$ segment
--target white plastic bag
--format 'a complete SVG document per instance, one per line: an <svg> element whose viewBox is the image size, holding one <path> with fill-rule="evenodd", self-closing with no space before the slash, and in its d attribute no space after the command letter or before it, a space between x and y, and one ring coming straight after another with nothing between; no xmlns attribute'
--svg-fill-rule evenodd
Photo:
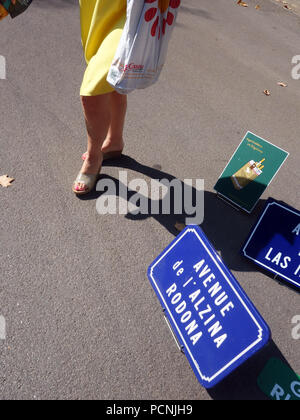
<svg viewBox="0 0 300 420"><path fill-rule="evenodd" d="M107 81L120 93L127 94L136 89L144 89L154 84L158 79L165 63L168 46L175 23L181 2L181 0L127 0L127 19L121 39L112 65L108 75Z"/></svg>

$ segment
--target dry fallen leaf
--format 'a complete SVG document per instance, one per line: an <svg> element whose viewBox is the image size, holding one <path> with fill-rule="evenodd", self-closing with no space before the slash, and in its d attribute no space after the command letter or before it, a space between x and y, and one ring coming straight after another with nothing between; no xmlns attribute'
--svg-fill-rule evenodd
<svg viewBox="0 0 300 420"><path fill-rule="evenodd" d="M268 90L265 90L264 93L266 96L270 96L271 94L272 93Z"/></svg>
<svg viewBox="0 0 300 420"><path fill-rule="evenodd" d="M278 82L278 86L285 87L289 86L288 85L287 83L282 82Z"/></svg>
<svg viewBox="0 0 300 420"><path fill-rule="evenodd" d="M179 232L183 231L185 229L186 225L184 223L176 222L175 227Z"/></svg>
<svg viewBox="0 0 300 420"><path fill-rule="evenodd" d="M248 7L248 4L245 2L241 0L238 0L237 4L244 7Z"/></svg>
<svg viewBox="0 0 300 420"><path fill-rule="evenodd" d="M7 188L7 187L11 186L11 184L14 180L14 178L9 178L8 175L2 175L4 176L0 176L0 186Z"/></svg>

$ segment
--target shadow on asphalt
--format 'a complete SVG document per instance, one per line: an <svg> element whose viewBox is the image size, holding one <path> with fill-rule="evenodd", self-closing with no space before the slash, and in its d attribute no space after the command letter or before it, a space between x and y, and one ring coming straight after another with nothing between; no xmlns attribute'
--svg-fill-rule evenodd
<svg viewBox="0 0 300 420"><path fill-rule="evenodd" d="M245 272L258 272L263 274L281 285L299 293L299 289L284 281L279 278L274 279L274 275L244 257L241 251L253 227L264 209L267 200L259 200L255 210L250 214L236 209L219 198L216 193L208 191L204 191L204 221L200 225L206 235L214 247L220 254L223 260L230 270ZM108 160L103 163L103 167L108 166L117 167L121 170L129 170L137 172L153 180L166 180L168 184L175 180L179 181L183 185L187 186L175 177L163 171L160 165L155 165L152 167L147 166L126 155L122 155L121 159L115 160ZM169 232L176 237L179 233L175 226L178 223L185 224L186 218L194 217L184 212L177 214L174 208L174 198L173 189L169 187L168 197L170 204L170 212L167 214L163 214L161 202L160 205L160 210L158 214L135 214L128 213L125 217L131 220L140 221L152 217ZM124 191L127 186L121 185L119 179L103 174L99 175L99 181L112 181L116 188L116 196L120 198L120 191ZM81 200L95 200L107 192L95 190L86 196L77 197ZM196 200L196 188L190 187L190 194L193 198L193 205L199 204ZM128 190L128 196L122 197L126 200L138 195L136 190L132 191ZM148 208L152 209L152 199L139 194L142 200L148 200ZM188 189L182 188L182 202L184 202L184 195ZM262 248L266 245L262 243Z"/></svg>
<svg viewBox="0 0 300 420"><path fill-rule="evenodd" d="M265 200L261 200L253 214L249 215L238 211L222 201L213 193L205 191L204 196L205 218L201 226L211 242L217 250L221 251L222 257L228 268L239 271L262 271L239 254L241 249L252 227L256 221L265 204ZM214 399L219 400L264 400L268 398L258 389L257 381L258 377L270 358L278 358L289 366L289 364L272 339L266 347L240 367L213 389L208 390L209 395ZM124 155L118 160L106 160L102 167L111 166L134 171L152 179L159 180L165 179L170 181L178 179L162 170L159 164L151 167L142 164L128 156ZM136 215L126 214L127 218L138 221L152 217L166 229L176 237L179 233L175 226L176 222L185 223L185 218L191 216L186 214L174 214L174 207L171 206L171 214L143 215ZM116 195L120 197L120 183L119 179L102 174L98 180L112 180L116 188ZM94 190L91 194L77 198L83 200L95 200L106 192ZM129 191L127 199L137 194L137 191ZM194 195L197 192L192 187ZM148 198L149 206L152 201Z"/></svg>
<svg viewBox="0 0 300 420"><path fill-rule="evenodd" d="M212 399L219 400L267 400L269 399L259 388L257 384L257 380L266 365L271 358L276 358L280 360L293 370L281 352L273 341L272 339L267 346L247 361L219 384L215 387L207 391Z"/></svg>
<svg viewBox="0 0 300 420"><path fill-rule="evenodd" d="M283 286L293 290L299 293L299 289L284 281L279 278L274 279L274 275L248 260L242 254L242 248L265 206L267 200L260 200L252 214L237 210L222 200L214 193L208 191L204 191L204 221L200 225L206 235L214 247L220 254L223 260L230 270L245 272L257 272L262 273ZM168 184L175 180L186 186L184 183L177 178L163 171L160 165L156 165L149 167L126 155L122 155L121 159L115 160L108 160L103 163L103 167L108 166L117 167L121 170L130 170L141 174L153 180L166 180ZM193 217L189 214L184 213L176 214L174 207L174 198L173 189L170 187L167 197L170 202L170 212L167 214L163 214L161 202L160 205L160 210L158 214L135 214L128 213L125 217L131 220L140 221L152 217L169 232L176 237L179 233L175 226L178 223L185 224L186 218ZM120 198L120 191L126 190L127 196L123 197L126 200L138 195L136 190L127 192L125 185L121 185L119 179L103 174L99 175L99 181L112 181L116 188L116 196ZM96 200L106 192L95 190L86 196L77 197L82 200ZM196 200L196 188L190 187L190 194L193 198L193 205L199 204ZM142 200L148 200L148 209L152 208L152 199L139 194ZM188 189L182 188L182 203L184 203L184 195Z"/></svg>
<svg viewBox="0 0 300 420"><path fill-rule="evenodd" d="M214 247L221 255L223 260L230 270L246 272L260 272L274 280L274 275L264 270L247 259L242 255L241 251L253 227L264 209L267 200L260 200L257 205L254 211L250 214L236 209L219 198L216 193L208 191L204 191L204 221L200 225L206 235ZM103 163L103 168L110 166L120 168L120 170L130 170L141 174L147 177L151 180L166 180L166 185L175 180L181 183L182 187L182 203L184 203L184 196L190 188L189 195L193 196L193 205L199 204L196 199L197 195L196 189L192 187L188 187L182 181L170 174L163 171L160 165L156 165L149 167L126 155L122 155L121 159L115 160L108 160ZM125 217L131 220L141 221L151 217L153 218L175 237L179 232L175 226L178 223L185 224L186 219L193 216L184 212L177 214L174 208L174 199L173 188L170 187L166 198L170 201L170 212L164 215L160 199L160 210L158 214L135 214L128 213ZM111 180L116 187L116 196L120 197L120 192L126 190L127 196L122 197L129 201L132 196L139 195L142 200L148 200L148 208L152 209L152 202L151 198L138 194L136 190L127 192L125 185L121 185L119 179L104 174L100 174L99 180L107 181ZM107 192L95 190L86 196L77 197L82 200L95 200ZM299 293L300 290L282 281L279 278L275 280L283 286L287 287ZM262 248L266 245L262 243ZM184 191L183 184L186 188Z"/></svg>
<svg viewBox="0 0 300 420"><path fill-rule="evenodd" d="M238 271L261 271L255 265L249 262L240 254L241 249L258 217L265 204L265 200L261 200L254 212L250 215L236 210L218 198L215 193L204 191L204 222L200 225L216 250L220 252L224 261L230 269ZM105 161L102 167L109 166L117 167L121 170L129 170L134 171L154 180L160 180L164 179L170 182L178 179L162 170L159 165L151 167L142 164L129 156L123 155L121 159L112 161ZM175 226L178 223L185 223L186 219L192 215L184 213L176 214L174 207L173 191L169 191L170 199L170 214L163 214L161 205L159 214L142 214L134 215L129 213L125 217L133 220L140 221L152 217L175 237L179 233ZM112 180L116 186L116 195L120 196L120 191L124 190L124 185L120 185L120 180L101 173L99 180ZM95 200L106 192L94 191L86 196L78 197L82 200ZM196 203L196 188L190 187L194 206ZM128 196L124 198L128 200L133 196L138 192L128 190ZM149 203L147 207L151 208L151 199L147 197ZM141 199L145 199L145 197L141 195ZM182 187L182 195L184 191Z"/></svg>

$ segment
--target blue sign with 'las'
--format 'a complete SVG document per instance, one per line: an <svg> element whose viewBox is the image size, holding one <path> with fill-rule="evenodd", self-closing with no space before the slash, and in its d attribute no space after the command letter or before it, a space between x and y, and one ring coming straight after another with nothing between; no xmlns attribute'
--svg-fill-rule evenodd
<svg viewBox="0 0 300 420"><path fill-rule="evenodd" d="M262 267L277 275L295 287L300 288L300 212L297 210L285 204L269 198L267 202L266 207L258 221L254 227L243 249L244 256L250 259Z"/></svg>
<svg viewBox="0 0 300 420"><path fill-rule="evenodd" d="M178 339L197 377L202 385L207 388L213 387L244 362L265 346L270 339L270 330L265 322L232 274L225 265L200 228L196 226L188 226L166 249L151 265L148 270L148 276Z"/></svg>

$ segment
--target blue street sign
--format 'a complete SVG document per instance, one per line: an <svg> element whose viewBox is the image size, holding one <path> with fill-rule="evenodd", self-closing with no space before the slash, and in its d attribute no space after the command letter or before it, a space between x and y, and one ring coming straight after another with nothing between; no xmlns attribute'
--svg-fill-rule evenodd
<svg viewBox="0 0 300 420"><path fill-rule="evenodd" d="M148 270L148 276L178 339L197 377L202 385L207 388L211 388L267 344L270 339L270 332L269 328L238 283L232 274L227 268L200 228L193 225L186 228L151 265Z"/></svg>
<svg viewBox="0 0 300 420"><path fill-rule="evenodd" d="M243 249L244 256L252 260L261 266L277 275L294 286L300 288L300 212L285 204L269 198L265 209L251 233Z"/></svg>

